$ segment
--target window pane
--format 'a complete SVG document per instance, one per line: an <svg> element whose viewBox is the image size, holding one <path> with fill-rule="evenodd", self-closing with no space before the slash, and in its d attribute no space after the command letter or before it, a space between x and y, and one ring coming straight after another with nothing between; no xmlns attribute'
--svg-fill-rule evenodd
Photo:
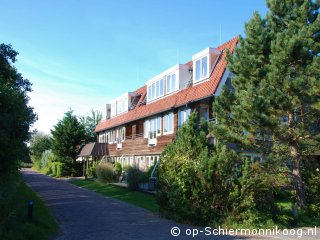
<svg viewBox="0 0 320 240"><path fill-rule="evenodd" d="M147 97L148 102L151 98L151 86L149 86L148 88Z"/></svg>
<svg viewBox="0 0 320 240"><path fill-rule="evenodd" d="M207 57L203 57L205 58L202 58L202 64L201 77L203 78L207 76Z"/></svg>
<svg viewBox="0 0 320 240"><path fill-rule="evenodd" d="M160 96L162 96L164 92L164 79L161 79L160 82Z"/></svg>
<svg viewBox="0 0 320 240"><path fill-rule="evenodd" d="M151 97L152 95L151 99L152 101L155 97L155 83L153 83L152 86L152 92Z"/></svg>
<svg viewBox="0 0 320 240"><path fill-rule="evenodd" d="M161 132L161 117L158 117L157 120L157 134L160 134Z"/></svg>
<svg viewBox="0 0 320 240"><path fill-rule="evenodd" d="M186 120L187 120L191 112L191 109L187 109L186 112Z"/></svg>
<svg viewBox="0 0 320 240"><path fill-rule="evenodd" d="M174 114L170 113L169 118L169 131L173 131L173 115Z"/></svg>
<svg viewBox="0 0 320 240"><path fill-rule="evenodd" d="M166 92L169 93L170 91L170 76L171 75L167 76L166 83Z"/></svg>
<svg viewBox="0 0 320 240"><path fill-rule="evenodd" d="M176 76L174 73L171 78L171 91L172 91L176 90Z"/></svg>
<svg viewBox="0 0 320 240"><path fill-rule="evenodd" d="M195 76L196 80L195 78L196 81L200 79L200 60L199 60L197 61L196 62L196 71Z"/></svg>
<svg viewBox="0 0 320 240"><path fill-rule="evenodd" d="M164 118L164 125L163 129L164 127L164 132L167 132L168 131L167 126L167 115L165 115Z"/></svg>
<svg viewBox="0 0 320 240"><path fill-rule="evenodd" d="M160 91L159 84L160 84L158 80L156 83L156 97L159 97L160 93Z"/></svg>

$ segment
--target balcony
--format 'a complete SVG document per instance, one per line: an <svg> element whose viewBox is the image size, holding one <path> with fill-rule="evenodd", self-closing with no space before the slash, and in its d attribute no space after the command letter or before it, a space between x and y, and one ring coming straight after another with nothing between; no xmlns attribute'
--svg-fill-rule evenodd
<svg viewBox="0 0 320 240"><path fill-rule="evenodd" d="M156 139L157 135L156 137L156 131L150 131L148 134L148 145L151 146L156 146L157 142L157 137Z"/></svg>

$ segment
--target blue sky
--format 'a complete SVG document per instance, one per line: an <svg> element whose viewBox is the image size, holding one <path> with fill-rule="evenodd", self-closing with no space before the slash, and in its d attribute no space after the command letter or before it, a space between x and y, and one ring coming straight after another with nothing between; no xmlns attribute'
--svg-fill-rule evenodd
<svg viewBox="0 0 320 240"><path fill-rule="evenodd" d="M97 109L114 98L128 91L132 91L145 84L147 80L178 63L184 63L191 60L192 55L208 47L217 47L220 43L220 25L222 43L240 34L244 35L244 25L252 15L253 11L257 10L264 16L267 11L264 0L249 1L231 0L226 1L210 0L173 0L149 1L141 0L137 1L121 0L116 1L102 0L66 0L62 1L52 0L0 0L0 42L10 44L19 54L16 66L21 73L33 83L33 91L30 95L30 105L34 107L40 119L35 123L34 128L49 133L53 125L63 117L63 113L72 108L77 115L84 115L92 108Z"/></svg>

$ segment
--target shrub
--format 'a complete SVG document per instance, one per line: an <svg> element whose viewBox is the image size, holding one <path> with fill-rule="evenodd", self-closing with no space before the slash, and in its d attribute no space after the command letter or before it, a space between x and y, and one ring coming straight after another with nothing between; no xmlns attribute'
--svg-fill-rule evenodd
<svg viewBox="0 0 320 240"><path fill-rule="evenodd" d="M88 168L87 172L87 176L90 178L97 178L96 171L97 164L96 163L92 163L94 164Z"/></svg>
<svg viewBox="0 0 320 240"><path fill-rule="evenodd" d="M96 168L96 174L99 181L104 182L113 182L115 179L115 170L112 164L110 163L100 163Z"/></svg>
<svg viewBox="0 0 320 240"><path fill-rule="evenodd" d="M119 177L122 173L122 167L120 163L118 162L115 163L115 167L116 175Z"/></svg>
<svg viewBox="0 0 320 240"><path fill-rule="evenodd" d="M132 166L131 166L127 164L127 166L126 164L123 168L123 171L128 172L131 167L132 169Z"/></svg>
<svg viewBox="0 0 320 240"><path fill-rule="evenodd" d="M127 178L128 188L132 190L134 190L138 189L139 186L138 186L140 182L143 182L145 177L145 173L141 171L138 167L129 167L127 173Z"/></svg>

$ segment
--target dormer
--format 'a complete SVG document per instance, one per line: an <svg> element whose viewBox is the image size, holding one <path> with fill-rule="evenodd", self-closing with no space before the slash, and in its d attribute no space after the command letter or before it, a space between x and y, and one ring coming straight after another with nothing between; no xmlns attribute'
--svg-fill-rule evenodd
<svg viewBox="0 0 320 240"><path fill-rule="evenodd" d="M132 104L136 102L135 99L141 95L136 94L138 93L132 92L128 92L115 99L111 102L111 117L115 117L116 116L127 112L131 109L132 105Z"/></svg>
<svg viewBox="0 0 320 240"><path fill-rule="evenodd" d="M106 104L101 108L102 116L102 120L106 120L110 118L111 112L111 104Z"/></svg>
<svg viewBox="0 0 320 240"><path fill-rule="evenodd" d="M191 78L188 66L181 64L177 64L169 69L154 77L146 82L147 88L147 102L151 102L167 95L169 95L175 93L189 82Z"/></svg>
<svg viewBox="0 0 320 240"><path fill-rule="evenodd" d="M220 51L216 49L212 48L209 47L198 53L192 56L193 66L193 83L197 83L207 79L210 77L210 73L211 73L217 59L220 54Z"/></svg>

